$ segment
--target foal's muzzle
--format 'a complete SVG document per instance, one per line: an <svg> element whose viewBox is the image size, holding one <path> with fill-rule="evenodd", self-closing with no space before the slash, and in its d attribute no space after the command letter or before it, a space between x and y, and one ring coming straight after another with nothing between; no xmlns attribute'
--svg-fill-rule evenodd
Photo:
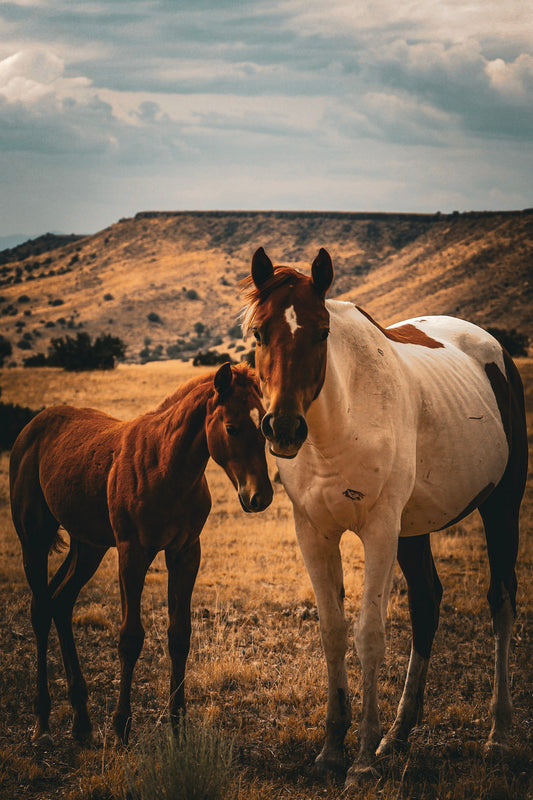
<svg viewBox="0 0 533 800"><path fill-rule="evenodd" d="M273 497L273 492L271 486L260 491L248 491L244 486L243 488L239 487L238 494L239 499L242 509L248 513L256 513L264 510L271 504Z"/></svg>
<svg viewBox="0 0 533 800"><path fill-rule="evenodd" d="M270 444L270 450L273 455L284 458L294 458L308 435L308 427L305 419L302 415L294 414L296 415L267 413L262 420L261 427L263 434Z"/></svg>

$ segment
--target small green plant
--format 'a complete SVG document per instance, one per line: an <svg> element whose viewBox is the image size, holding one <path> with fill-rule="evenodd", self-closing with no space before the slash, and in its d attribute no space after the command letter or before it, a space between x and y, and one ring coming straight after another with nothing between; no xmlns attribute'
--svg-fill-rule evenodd
<svg viewBox="0 0 533 800"><path fill-rule="evenodd" d="M181 723L175 732L168 723L158 727L151 737L141 742L124 762L124 772L128 798L135 800L168 800L174 798L181 800L227 800L231 796L229 787L233 770L233 740L227 741L218 730L207 726L196 727L189 723Z"/></svg>

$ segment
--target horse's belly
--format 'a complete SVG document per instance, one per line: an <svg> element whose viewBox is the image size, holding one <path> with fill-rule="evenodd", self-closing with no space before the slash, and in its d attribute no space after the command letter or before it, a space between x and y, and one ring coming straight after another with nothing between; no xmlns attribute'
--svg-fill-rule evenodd
<svg viewBox="0 0 533 800"><path fill-rule="evenodd" d="M460 520L480 505L498 484L505 470L508 457L508 446L504 431L496 426L488 426L485 435L474 437L449 435L447 444L436 451L418 454L417 470L414 488L402 514L401 535L406 536L421 534L442 529Z"/></svg>

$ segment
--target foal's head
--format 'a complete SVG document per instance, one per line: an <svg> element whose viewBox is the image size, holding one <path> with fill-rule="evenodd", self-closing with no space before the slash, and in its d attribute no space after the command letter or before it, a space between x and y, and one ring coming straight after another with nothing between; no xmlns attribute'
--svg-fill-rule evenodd
<svg viewBox="0 0 533 800"><path fill-rule="evenodd" d="M262 421L262 430L269 442L273 454L287 458L294 458L307 435L306 413L311 403L319 395L325 376L329 327L329 315L325 305L325 296L333 280L333 268L330 255L322 248L312 264L311 278L288 267L279 266L275 268L263 249L259 248L253 256L248 298L250 304L245 316L244 327L252 331L257 343L255 354L256 366L264 395L268 402L268 412Z"/></svg>
<svg viewBox="0 0 533 800"><path fill-rule="evenodd" d="M261 401L259 388L251 372L244 366L232 367L227 363L221 366L215 375L214 382L215 394L208 404L206 427L208 449L212 458L223 468L237 490L242 508L248 512L256 512L264 510L272 502L273 490L269 479L265 453L265 441L260 428L260 422L265 412Z"/></svg>

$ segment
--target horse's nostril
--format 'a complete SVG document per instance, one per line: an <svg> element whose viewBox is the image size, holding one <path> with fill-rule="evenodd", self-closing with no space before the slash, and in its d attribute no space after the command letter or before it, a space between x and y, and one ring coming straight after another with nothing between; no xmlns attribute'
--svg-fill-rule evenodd
<svg viewBox="0 0 533 800"><path fill-rule="evenodd" d="M273 436L273 431L271 425L271 420L273 415L271 413L267 413L263 418L261 425L261 429L264 436L268 438Z"/></svg>
<svg viewBox="0 0 533 800"><path fill-rule="evenodd" d="M299 416L298 425L296 431L296 435L298 439L305 440L308 434L308 427L305 419L303 416Z"/></svg>
<svg viewBox="0 0 533 800"><path fill-rule="evenodd" d="M250 497L249 504L251 508L255 511L261 508L261 498L259 494L255 493Z"/></svg>

